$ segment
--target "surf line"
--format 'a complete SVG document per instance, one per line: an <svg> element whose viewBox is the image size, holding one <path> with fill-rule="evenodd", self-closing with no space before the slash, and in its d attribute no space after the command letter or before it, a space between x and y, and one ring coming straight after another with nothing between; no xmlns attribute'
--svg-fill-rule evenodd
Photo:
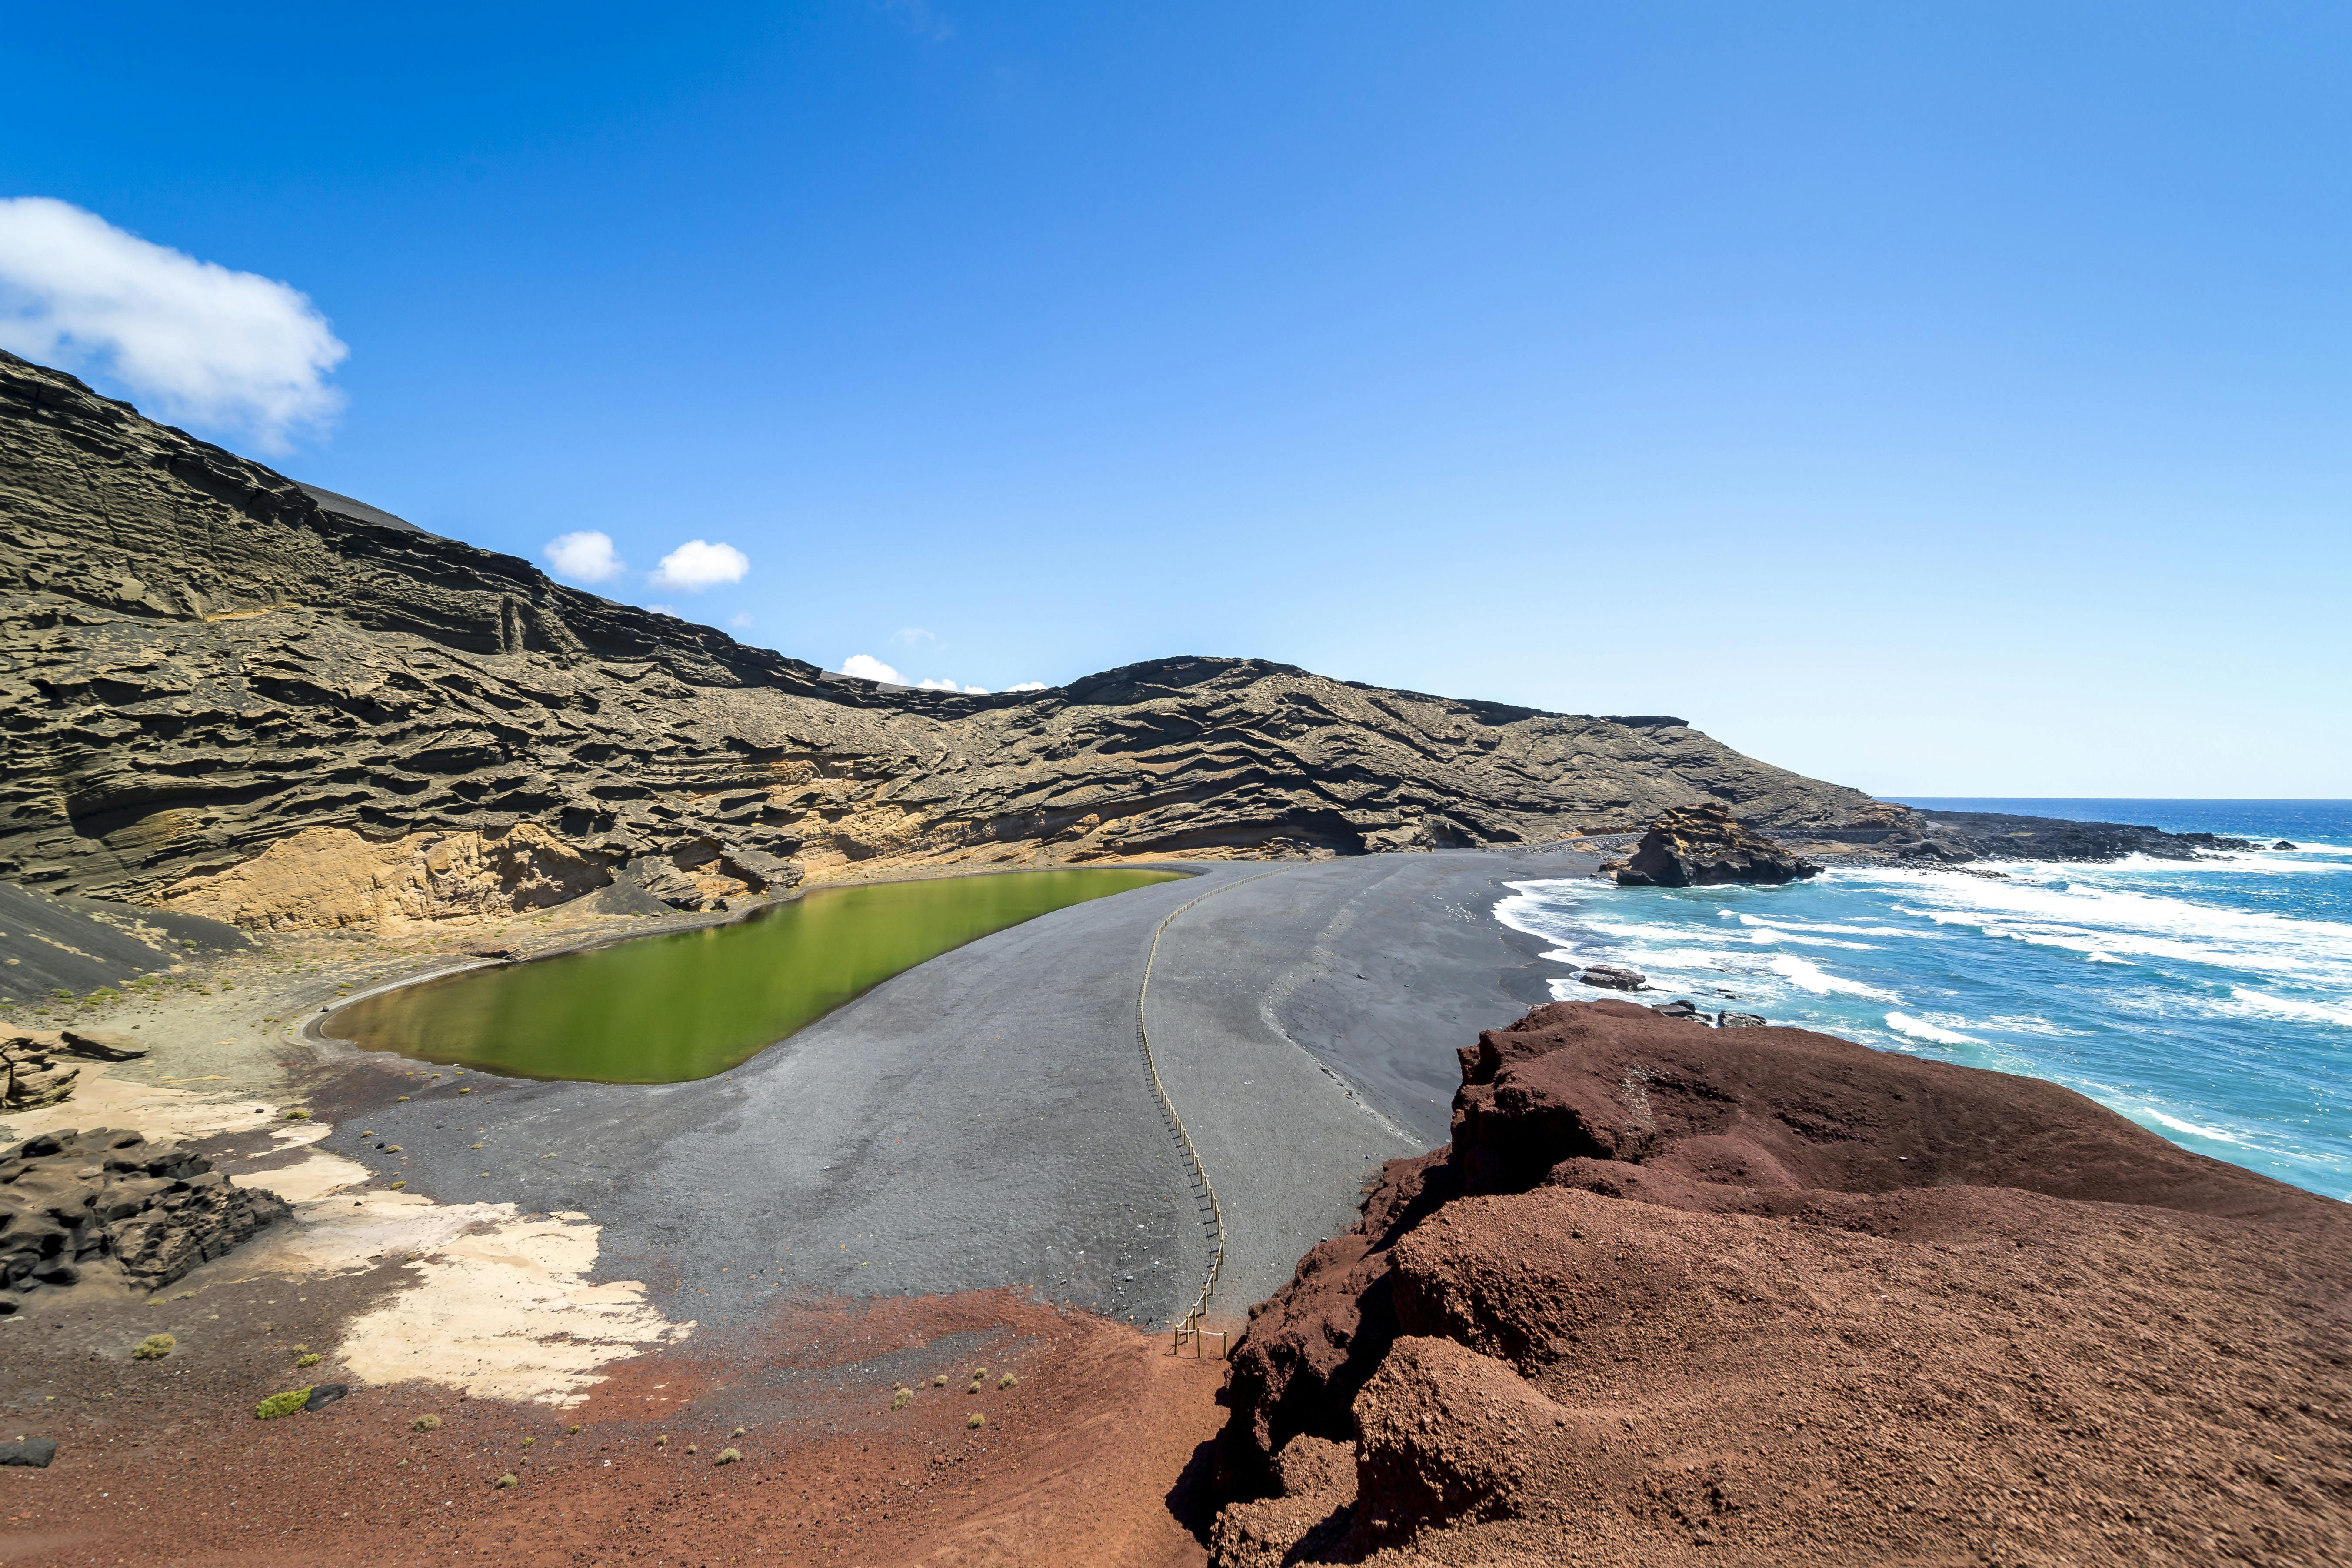
<svg viewBox="0 0 2352 1568"><path fill-rule="evenodd" d="M1178 1144L1200 1201L1206 1205L1213 1234L1211 1259L1202 1286L1192 1306L1181 1316L1175 1331L1175 1343L1200 1336L1199 1323L1218 1283L1227 1237L1218 1197L1193 1142L1161 1080L1149 1033L1146 1010L1150 976L1161 938L1175 919L1205 899L1276 873L1271 868L1202 892L1172 910L1155 929L1139 991L1137 1019L1139 1045L1148 1081Z"/></svg>

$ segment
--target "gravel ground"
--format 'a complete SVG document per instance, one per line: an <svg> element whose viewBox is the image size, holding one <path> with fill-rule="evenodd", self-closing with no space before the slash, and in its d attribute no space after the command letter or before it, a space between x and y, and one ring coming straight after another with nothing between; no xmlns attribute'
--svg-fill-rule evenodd
<svg viewBox="0 0 2352 1568"><path fill-rule="evenodd" d="M599 1277L646 1279L665 1313L719 1326L761 1310L779 1292L869 1296L1017 1287L1141 1325L1172 1321L1198 1291L1210 1241L1177 1146L1150 1095L1135 1039L1135 999L1154 929L1175 909L1200 900L1168 929L1153 985L1151 1026L1164 1076L1227 1205L1230 1261L1216 1306L1230 1319L1280 1283L1316 1238L1351 1223L1358 1190L1381 1160L1443 1142L1454 1047L1544 996L1538 945L1487 918L1505 880L1589 869L1591 857L1458 852L1332 861L1213 865L1199 876L1055 911L918 966L724 1076L659 1086L531 1082L427 1070L384 1057L351 1058L311 1089L311 1106L339 1128L320 1147L358 1159L436 1199L514 1201L527 1212L584 1211L604 1227ZM356 1138L363 1126L403 1152L391 1156Z"/></svg>

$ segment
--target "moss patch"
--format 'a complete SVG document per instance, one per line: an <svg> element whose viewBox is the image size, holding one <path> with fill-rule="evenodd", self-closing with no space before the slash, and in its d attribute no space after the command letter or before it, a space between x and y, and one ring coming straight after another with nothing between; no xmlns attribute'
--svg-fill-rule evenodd
<svg viewBox="0 0 2352 1568"><path fill-rule="evenodd" d="M274 1394L257 1404L255 1412L257 1419L267 1420L278 1418L302 1409L307 1403L312 1391L310 1386Z"/></svg>

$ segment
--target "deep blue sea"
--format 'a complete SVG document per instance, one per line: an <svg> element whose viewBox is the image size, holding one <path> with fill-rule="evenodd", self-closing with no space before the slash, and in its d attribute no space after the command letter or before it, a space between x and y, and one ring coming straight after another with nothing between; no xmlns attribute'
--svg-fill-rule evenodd
<svg viewBox="0 0 2352 1568"><path fill-rule="evenodd" d="M2185 1146L2337 1198L2352 1197L2352 802L1916 798L1913 805L2139 824L2297 845L2177 862L2137 858L2107 865L1988 862L2005 880L1940 870L1838 868L1785 888L1622 889L1593 880L1518 882L1496 912L1505 923L1554 943L1555 995L1586 1001L1602 994L1572 980L1573 966L1605 962L1641 969L1664 1000L1685 995L1704 1007L1748 1011L1877 1046L2063 1083Z"/></svg>

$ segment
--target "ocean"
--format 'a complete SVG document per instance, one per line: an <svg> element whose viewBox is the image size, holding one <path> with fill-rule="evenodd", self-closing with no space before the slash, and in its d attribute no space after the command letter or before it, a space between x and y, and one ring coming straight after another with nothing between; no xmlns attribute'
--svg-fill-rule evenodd
<svg viewBox="0 0 2352 1568"><path fill-rule="evenodd" d="M2137 824L2296 845L2176 862L2137 858L2106 865L1985 861L2000 880L1952 871L1841 867L1790 887L1622 888L1589 879L1516 882L1496 918L1552 944L1555 996L1586 1001L1611 994L1575 982L1567 966L1600 963L1634 966L1652 982L1643 1001L1687 997L1704 1009L1746 1011L1883 1047L2061 1082L2181 1145L2336 1198L2352 1197L2352 802L1911 798L1913 805Z"/></svg>

